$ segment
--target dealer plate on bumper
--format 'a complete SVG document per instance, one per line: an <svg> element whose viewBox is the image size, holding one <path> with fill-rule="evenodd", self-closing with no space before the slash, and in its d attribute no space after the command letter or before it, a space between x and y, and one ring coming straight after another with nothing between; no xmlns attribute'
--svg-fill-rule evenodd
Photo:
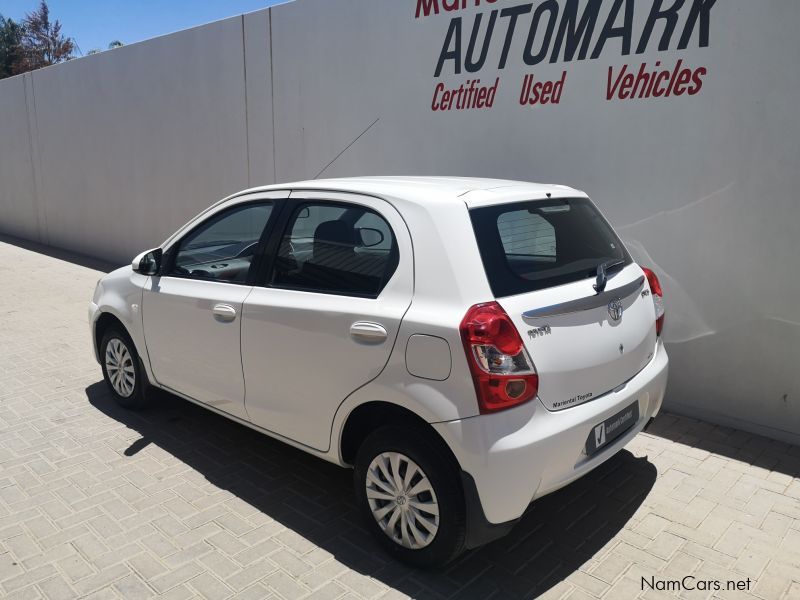
<svg viewBox="0 0 800 600"><path fill-rule="evenodd" d="M639 409L638 400L621 411L594 427L587 439L585 447L587 456L591 457L604 447L618 438L631 428L639 419Z"/></svg>

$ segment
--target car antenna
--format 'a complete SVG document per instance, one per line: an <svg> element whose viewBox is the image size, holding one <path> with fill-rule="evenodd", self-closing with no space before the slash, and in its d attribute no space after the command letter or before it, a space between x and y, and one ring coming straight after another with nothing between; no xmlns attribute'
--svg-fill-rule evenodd
<svg viewBox="0 0 800 600"><path fill-rule="evenodd" d="M351 147L364 135L381 119L378 117L360 134L349 144L335 157L318 173L312 178L315 180L317 179Z"/></svg>

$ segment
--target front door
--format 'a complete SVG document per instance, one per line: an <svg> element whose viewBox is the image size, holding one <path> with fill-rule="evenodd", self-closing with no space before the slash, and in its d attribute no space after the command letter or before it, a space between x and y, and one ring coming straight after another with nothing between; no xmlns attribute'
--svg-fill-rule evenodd
<svg viewBox="0 0 800 600"><path fill-rule="evenodd" d="M245 299L252 289L249 279L251 267L260 253L262 235L273 211L273 204L267 200L233 206L211 215L188 233L165 254L164 275L151 278L143 293L142 310L146 344L154 377L160 385L238 417L245 419L244 400L244 381L241 363L240 339L242 308Z"/></svg>
<svg viewBox="0 0 800 600"><path fill-rule="evenodd" d="M411 302L413 278L411 242L407 227L395 209L385 201L342 194L306 194L301 198L293 191L273 243L274 259L243 305L242 357L246 386L246 409L253 424L318 450L329 449L331 428L335 412L348 395L379 375L390 356L403 316Z"/></svg>

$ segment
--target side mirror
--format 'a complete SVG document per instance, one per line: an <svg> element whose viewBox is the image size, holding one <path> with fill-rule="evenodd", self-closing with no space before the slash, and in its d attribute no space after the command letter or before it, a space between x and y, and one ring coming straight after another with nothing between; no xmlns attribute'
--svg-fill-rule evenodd
<svg viewBox="0 0 800 600"><path fill-rule="evenodd" d="M135 257L132 262L132 270L136 273L150 276L158 274L160 270L163 253L161 248L146 251Z"/></svg>

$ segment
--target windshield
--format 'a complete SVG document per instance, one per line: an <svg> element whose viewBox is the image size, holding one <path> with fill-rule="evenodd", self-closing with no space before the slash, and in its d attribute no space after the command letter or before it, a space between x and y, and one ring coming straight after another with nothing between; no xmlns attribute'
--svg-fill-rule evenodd
<svg viewBox="0 0 800 600"><path fill-rule="evenodd" d="M609 274L632 261L623 244L593 204L588 199L561 199L520 202L478 208L469 211L486 273L495 297L515 295L597 276L598 266L605 264Z"/></svg>

